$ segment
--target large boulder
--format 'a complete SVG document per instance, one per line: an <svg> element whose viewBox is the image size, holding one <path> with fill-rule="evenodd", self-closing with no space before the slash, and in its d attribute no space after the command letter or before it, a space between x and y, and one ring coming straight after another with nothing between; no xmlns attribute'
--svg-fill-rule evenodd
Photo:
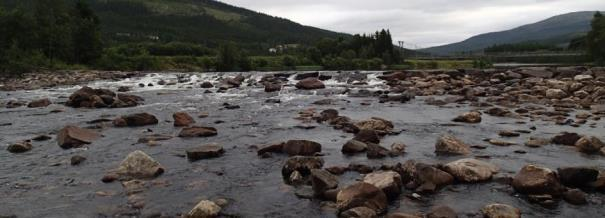
<svg viewBox="0 0 605 218"><path fill-rule="evenodd" d="M137 127L149 125L154 125L159 123L158 119L153 115L146 113L136 113L138 114L134 114L122 116L113 120L113 124L117 127Z"/></svg>
<svg viewBox="0 0 605 218"><path fill-rule="evenodd" d="M576 141L575 146L580 152L591 154L591 153L595 153L600 152L601 148L605 147L605 143L602 142L599 138L592 136L585 136Z"/></svg>
<svg viewBox="0 0 605 218"><path fill-rule="evenodd" d="M366 143L355 140L349 140L348 142L344 144L341 150L342 153L347 154L353 154L363 152L368 148L368 145Z"/></svg>
<svg viewBox="0 0 605 218"><path fill-rule="evenodd" d="M543 195L545 194L553 196L559 196L562 191L562 187L560 183L556 173L550 169L533 165L525 165L517 175L513 179L512 185L514 189L518 192L523 194L534 195Z"/></svg>
<svg viewBox="0 0 605 218"><path fill-rule="evenodd" d="M51 104L51 102L48 98L44 98L44 99L35 100L31 102L27 105L27 107L32 108L37 108L46 107Z"/></svg>
<svg viewBox="0 0 605 218"><path fill-rule="evenodd" d="M92 143L95 140L101 136L98 133L92 130L85 129L74 126L67 126L60 130L57 136L57 142L60 147L66 149L83 146L83 145Z"/></svg>
<svg viewBox="0 0 605 218"><path fill-rule="evenodd" d="M596 169L588 167L566 167L564 168L558 168L557 170L560 181L563 185L570 187L574 187L579 188L588 187L591 183L596 182L600 172Z"/></svg>
<svg viewBox="0 0 605 218"><path fill-rule="evenodd" d="M186 127L188 128L183 128L179 134L179 137L185 138L198 137L208 137L217 135L217 129L216 129L212 127Z"/></svg>
<svg viewBox="0 0 605 218"><path fill-rule="evenodd" d="M205 159L214 158L222 156L225 152L223 148L220 145L216 144L207 144L209 145L204 145L197 147L189 149L187 149L186 154L188 159L192 161L196 161L198 160Z"/></svg>
<svg viewBox="0 0 605 218"><path fill-rule="evenodd" d="M289 155L290 156L311 156L322 151L321 144L320 144L316 142L305 140L289 140L284 144L283 148L283 152Z"/></svg>
<svg viewBox="0 0 605 218"><path fill-rule="evenodd" d="M319 79L315 78L307 78L298 82L295 86L296 88L301 89L307 90L320 89L324 89L325 87L325 85Z"/></svg>
<svg viewBox="0 0 605 218"><path fill-rule="evenodd" d="M490 163L485 162L475 159L470 158L459 160L449 163L444 166L444 170L455 177L458 181L467 182L477 182L490 180L492 177L492 175L498 172L498 167Z"/></svg>
<svg viewBox="0 0 605 218"><path fill-rule="evenodd" d="M115 178L121 181L127 181L135 179L152 179L160 175L164 172L164 168L156 161L144 152L138 150L131 153L120 163L119 167L109 172L108 175L115 175Z"/></svg>
<svg viewBox="0 0 605 218"><path fill-rule="evenodd" d="M521 216L521 211L518 209L509 205L503 204L491 204L482 208L481 211L484 217L487 218L520 218Z"/></svg>
<svg viewBox="0 0 605 218"><path fill-rule="evenodd" d="M340 211L345 211L353 208L360 207L366 207L373 210L377 214L382 214L387 208L388 204L387 197L382 190L373 185L363 182L359 182L344 188L338 192L336 201L337 207Z"/></svg>
<svg viewBox="0 0 605 218"><path fill-rule="evenodd" d="M435 145L435 153L439 154L460 155L466 155L471 153L470 146L466 144L452 135L447 134L440 137Z"/></svg>
<svg viewBox="0 0 605 218"><path fill-rule="evenodd" d="M311 169L310 174L312 186L315 195L318 196L323 196L324 192L328 191L326 190L334 189L338 187L338 177L337 177L329 172L324 170L318 169Z"/></svg>
<svg viewBox="0 0 605 218"><path fill-rule="evenodd" d="M363 182L373 185L380 189L391 199L393 199L400 195L402 186L403 186L401 177L398 172L390 171L379 171L368 174L363 178Z"/></svg>
<svg viewBox="0 0 605 218"><path fill-rule="evenodd" d="M195 121L188 113L184 112L177 112L173 114L174 124L175 127L179 127L188 126L194 123L195 123Z"/></svg>
<svg viewBox="0 0 605 218"><path fill-rule="evenodd" d="M188 214L187 212L186 218L209 218L218 217L221 210L221 207L219 206L214 202L207 200L201 200Z"/></svg>
<svg viewBox="0 0 605 218"><path fill-rule="evenodd" d="M476 111L470 111L472 112L468 112L464 113L453 119L454 122L475 123L480 123L482 119L481 117L481 113Z"/></svg>

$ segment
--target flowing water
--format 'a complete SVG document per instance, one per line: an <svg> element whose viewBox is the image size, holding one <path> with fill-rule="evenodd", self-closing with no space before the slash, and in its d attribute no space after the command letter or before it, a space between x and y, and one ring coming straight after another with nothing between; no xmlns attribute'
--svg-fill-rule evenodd
<svg viewBox="0 0 605 218"><path fill-rule="evenodd" d="M287 85L278 93L265 93L262 86L247 85L221 93L204 93L205 89L197 88L202 81L218 81L222 77L238 75L235 73L192 73L187 75L191 82L167 86L157 85L160 80L177 80L177 73L152 74L120 81L93 81L87 86L115 90L120 86L131 86L134 94L143 97L146 104L132 108L108 109L76 109L57 104L67 101L68 96L81 87L76 86L27 91L0 92L1 102L15 99L28 101L48 97L55 104L43 109L24 108L0 109L0 142L3 146L43 134L51 135L53 139L42 142L32 142L35 148L23 154L12 154L4 149L0 151L0 215L16 215L20 217L69 217L158 216L174 217L187 212L199 201L205 199L227 199L229 204L223 208L222 214L245 217L336 217L333 211L320 209L321 201L298 198L294 193L295 188L284 184L281 175L281 168L287 157L279 154L265 160L258 157L251 145L261 145L293 139L306 139L321 143L326 167L361 163L377 166L402 162L412 159L428 163L445 163L461 158L435 156L434 145L440 134L451 133L471 145L487 145L486 150L473 150L474 156L491 156L486 160L500 167L500 176L513 175L524 165L532 163L553 169L571 166L590 166L605 167L605 157L583 155L570 147L555 145L532 148L521 146L530 136L549 138L563 130L601 137L605 136L605 122L597 120L596 128L561 126L548 122L485 116L480 124L447 125L456 115L476 108L463 104L450 104L444 107L432 106L424 103L425 97L419 97L407 103L379 103L377 97L352 97L341 94L346 89L384 90L389 87L375 77L382 72L362 72L360 79L349 79L352 72L339 73L323 72L336 77L326 81L327 89L312 91L303 91ZM524 217L605 217L605 195L597 193L589 194L589 205L575 206L561 201L556 209L547 209L529 203L514 192L510 186L492 182L488 183L451 185L433 195L424 195L422 201L407 199L408 191L390 203L389 212L426 212L434 205L449 205L462 216L476 216L481 208L490 203L505 203L521 209ZM303 123L295 118L299 111L313 107L319 111L332 108L355 120L379 117L392 121L401 134L384 137L381 143L385 148L398 141L408 145L405 156L369 161L364 154L352 157L344 156L340 151L342 145L354 136L323 124L312 124L315 128L299 128ZM120 182L105 184L100 181L106 171L116 167L129 153L141 149L163 165L166 170L164 174L146 183L148 187L142 194L145 204L143 209L128 208L128 198ZM108 126L100 130L103 137L82 148L64 150L57 145L55 138L57 131L68 124L82 127L95 126L86 122L97 119L113 117L145 111L156 116L161 121L158 125L135 128L116 128ZM177 135L180 129L172 126L172 113L183 110L195 117L198 125L217 127L218 135L214 137L186 139L176 137L153 146L137 143L138 138L153 133ZM225 156L190 163L184 156L186 148L217 142L226 149ZM521 145L506 147L490 146L482 139L498 137L499 130L529 129L536 126L536 131L509 140ZM348 172L340 176L340 188L363 177L355 172ZM81 165L71 166L69 162L72 155L81 155L87 158ZM331 105L311 105L312 102L328 98L336 101ZM242 73L250 79L259 80L263 73ZM239 105L240 109L228 110L223 107L224 103ZM352 86L353 80L363 80L367 85ZM208 112L209 118L196 118L200 112ZM281 103L266 103L266 99L280 99ZM139 83L156 85L151 87L138 87ZM290 76L288 84L295 84L294 76ZM60 113L50 113L56 109L65 109ZM526 154L514 153L522 149ZM362 103L372 103L363 107Z"/></svg>

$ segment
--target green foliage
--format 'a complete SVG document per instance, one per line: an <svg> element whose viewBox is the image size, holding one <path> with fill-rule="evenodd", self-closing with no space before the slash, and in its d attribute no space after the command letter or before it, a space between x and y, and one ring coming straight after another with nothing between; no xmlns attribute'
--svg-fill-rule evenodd
<svg viewBox="0 0 605 218"><path fill-rule="evenodd" d="M486 59L480 58L481 59L477 59L473 60L473 68L479 69L483 69L492 67L493 65L490 61Z"/></svg>
<svg viewBox="0 0 605 218"><path fill-rule="evenodd" d="M589 54L591 55L597 65L605 65L605 17L598 11L594 16L594 17L591 23L591 31L587 35L587 42L586 42L588 49Z"/></svg>

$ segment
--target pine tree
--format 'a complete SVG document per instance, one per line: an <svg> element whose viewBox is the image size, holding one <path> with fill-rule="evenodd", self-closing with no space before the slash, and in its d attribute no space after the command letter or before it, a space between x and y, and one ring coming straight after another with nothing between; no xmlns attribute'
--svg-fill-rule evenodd
<svg viewBox="0 0 605 218"><path fill-rule="evenodd" d="M588 33L587 38L588 53L592 56L596 63L601 65L605 63L605 19L600 12L596 12L593 19L591 23L592 30Z"/></svg>

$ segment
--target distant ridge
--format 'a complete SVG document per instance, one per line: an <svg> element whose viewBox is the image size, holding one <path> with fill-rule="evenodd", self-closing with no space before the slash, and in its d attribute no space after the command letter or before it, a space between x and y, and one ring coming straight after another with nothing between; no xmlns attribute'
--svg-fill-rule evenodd
<svg viewBox="0 0 605 218"><path fill-rule="evenodd" d="M557 44L559 45L568 43L573 38L584 34L590 30L590 22L593 16L596 11L582 11L558 15L539 22L518 27L510 30L481 34L470 38L461 42L440 46L423 49L420 51L441 55L446 55L463 52L475 51L479 51L490 46L497 44L507 44L534 41L549 44Z"/></svg>

